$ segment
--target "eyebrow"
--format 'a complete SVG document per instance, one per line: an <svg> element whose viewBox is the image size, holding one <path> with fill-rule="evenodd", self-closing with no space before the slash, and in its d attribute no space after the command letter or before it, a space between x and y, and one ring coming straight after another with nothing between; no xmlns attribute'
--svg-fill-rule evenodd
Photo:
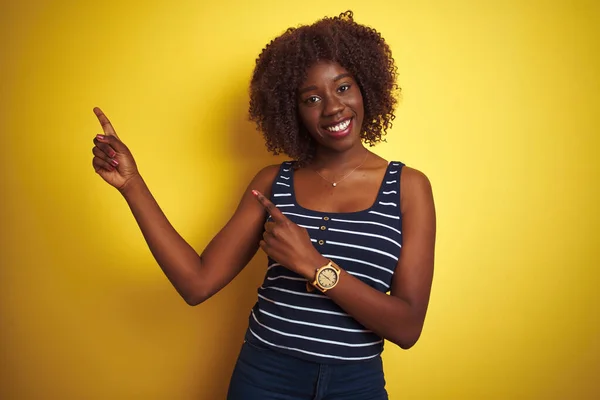
<svg viewBox="0 0 600 400"><path fill-rule="evenodd" d="M300 89L298 93L298 94L302 94L309 91L316 90L317 90L317 87L313 85ZM339 80L347 77L351 77L351 74L347 72L345 73L343 73L335 77L333 80L335 82L339 81Z"/></svg>

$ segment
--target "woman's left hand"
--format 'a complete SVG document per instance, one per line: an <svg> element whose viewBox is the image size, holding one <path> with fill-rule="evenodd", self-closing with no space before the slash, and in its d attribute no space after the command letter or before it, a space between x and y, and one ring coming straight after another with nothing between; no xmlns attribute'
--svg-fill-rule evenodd
<svg viewBox="0 0 600 400"><path fill-rule="evenodd" d="M327 264L327 260L316 250L311 241L306 229L299 226L291 221L269 200L261 193L257 191L253 191L253 193L261 204L271 216L271 220L266 222L262 241L261 239L260 246L265 253L278 263L292 271L310 280L314 279L315 270L323 265Z"/></svg>

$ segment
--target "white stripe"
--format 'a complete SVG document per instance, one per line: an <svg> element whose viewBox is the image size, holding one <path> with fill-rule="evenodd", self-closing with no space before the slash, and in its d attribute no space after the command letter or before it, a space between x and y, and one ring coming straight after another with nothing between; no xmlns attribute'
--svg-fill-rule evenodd
<svg viewBox="0 0 600 400"><path fill-rule="evenodd" d="M399 166L399 163L392 163L392 166Z"/></svg>
<svg viewBox="0 0 600 400"><path fill-rule="evenodd" d="M398 182L395 180L391 180L393 181L386 181L386 184L390 184Z"/></svg>
<svg viewBox="0 0 600 400"><path fill-rule="evenodd" d="M369 213L370 213L382 216L389 218L396 219L400 219L400 217L399 216L389 215L381 213L374 211L369 211Z"/></svg>
<svg viewBox="0 0 600 400"><path fill-rule="evenodd" d="M281 266L281 264L277 263L272 263L274 264L269 265L267 269L267 271L272 268L277 266Z"/></svg>
<svg viewBox="0 0 600 400"><path fill-rule="evenodd" d="M306 281L306 279L299 277L293 277L282 275L278 275L280 276L271 277L267 277L267 280L271 280L284 279L298 281Z"/></svg>
<svg viewBox="0 0 600 400"><path fill-rule="evenodd" d="M373 234L362 232L357 232L353 231L331 228L328 230L332 231L345 233L359 235L365 236L374 237L389 241L389 242L393 243L399 247L401 247L400 243L394 240L387 237L381 235Z"/></svg>
<svg viewBox="0 0 600 400"><path fill-rule="evenodd" d="M385 192L387 191L381 192L385 195L392 194L396 194L398 193L394 190L390 191Z"/></svg>
<svg viewBox="0 0 600 400"><path fill-rule="evenodd" d="M280 174L280 178L287 180L291 179L290 178L290 177L281 176Z"/></svg>
<svg viewBox="0 0 600 400"><path fill-rule="evenodd" d="M272 346L288 350L290 350L311 355L317 356L325 358L330 358L344 360L352 360L354 361L371 359L376 357L380 354L378 353L372 356L362 357L344 357L336 356L325 354L317 353L309 351L296 348L289 347L287 346L277 345L266 340L262 338L255 333L250 329L249 329L253 336L254 336L262 342Z"/></svg>
<svg viewBox="0 0 600 400"><path fill-rule="evenodd" d="M398 173L398 170L394 170L396 171L390 171L390 174L394 174Z"/></svg>
<svg viewBox="0 0 600 400"><path fill-rule="evenodd" d="M301 325L312 326L325 329L336 330L347 332L358 333L373 333L369 330L357 329L344 328L335 326L325 325L307 322L289 319L270 313L264 310L260 310L261 314L264 314L273 318L277 319L291 323Z"/></svg>
<svg viewBox="0 0 600 400"><path fill-rule="evenodd" d="M281 186L291 187L290 185L282 182L276 182L277 185L283 185Z"/></svg>
<svg viewBox="0 0 600 400"><path fill-rule="evenodd" d="M259 288L263 290L270 289L279 291L296 295L305 296L309 297L324 298L329 299L329 297L324 295L303 292L299 292L272 286L264 287L262 286Z"/></svg>
<svg viewBox="0 0 600 400"><path fill-rule="evenodd" d="M344 243L332 241L330 241L328 239L327 243L330 244L341 246L345 247L356 248L373 252L381 254L391 258L397 261L398 261L398 258L393 255L383 251L364 246L361 246Z"/></svg>
<svg viewBox="0 0 600 400"><path fill-rule="evenodd" d="M386 225L382 223L370 221L358 221L339 219L333 218L330 220L340 222L354 223L371 224L379 226L388 228L398 233L399 234L401 234L401 231L395 228L388 225Z"/></svg>
<svg viewBox="0 0 600 400"><path fill-rule="evenodd" d="M360 277L365 278L378 283L384 286L386 289L389 288L389 285L382 281L371 277L371 276L366 275L349 271L345 271L351 275Z"/></svg>
<svg viewBox="0 0 600 400"><path fill-rule="evenodd" d="M285 303L278 302L270 299L260 294L257 295L264 300L276 305L295 309L302 310L310 312L326 314L342 316L346 317L350 317L350 315L343 313L325 310L315 309L313 308L296 306Z"/></svg>
<svg viewBox="0 0 600 400"><path fill-rule="evenodd" d="M385 271L393 275L394 271L384 267L365 261L358 259L347 257L329 254L323 254L323 257L337 259L355 262L358 263L370 266L377 269Z"/></svg>
<svg viewBox="0 0 600 400"><path fill-rule="evenodd" d="M291 196L291 193L278 193L273 195L275 197L286 197Z"/></svg>
<svg viewBox="0 0 600 400"><path fill-rule="evenodd" d="M298 226L309 229L317 229L318 231L319 227L304 225L298 224Z"/></svg>
<svg viewBox="0 0 600 400"><path fill-rule="evenodd" d="M380 205L387 205L385 206L391 205L395 207L397 207L397 204L393 202L379 202Z"/></svg>
<svg viewBox="0 0 600 400"><path fill-rule="evenodd" d="M311 239L313 238L309 239L312 241L310 242L317 242L317 240L315 239Z"/></svg>
<svg viewBox="0 0 600 400"><path fill-rule="evenodd" d="M288 333L272 328L258 321L256 316L252 310L252 315L257 324L266 329L281 335L284 336L298 338L306 340L311 341L330 344L335 345L349 347L366 347L381 343L383 341L381 340L374 342L354 344L344 342L340 342L312 337Z"/></svg>
<svg viewBox="0 0 600 400"><path fill-rule="evenodd" d="M289 167L288 169L283 169L284 172L289 172L290 171Z"/></svg>
<svg viewBox="0 0 600 400"><path fill-rule="evenodd" d="M300 214L288 212L282 212L282 214L286 215L290 215L302 217L306 218L322 220L322 218L320 217L311 216L307 215Z"/></svg>
<svg viewBox="0 0 600 400"><path fill-rule="evenodd" d="M276 207L293 207L296 205L292 204L277 204Z"/></svg>

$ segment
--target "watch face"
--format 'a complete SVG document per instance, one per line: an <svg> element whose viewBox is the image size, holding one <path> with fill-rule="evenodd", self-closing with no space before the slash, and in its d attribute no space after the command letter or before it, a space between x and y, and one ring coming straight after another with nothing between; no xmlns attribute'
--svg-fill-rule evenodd
<svg viewBox="0 0 600 400"><path fill-rule="evenodd" d="M319 273L318 278L318 283L324 288L328 288L333 287L336 283L338 279L338 275L336 271L332 268L325 268Z"/></svg>

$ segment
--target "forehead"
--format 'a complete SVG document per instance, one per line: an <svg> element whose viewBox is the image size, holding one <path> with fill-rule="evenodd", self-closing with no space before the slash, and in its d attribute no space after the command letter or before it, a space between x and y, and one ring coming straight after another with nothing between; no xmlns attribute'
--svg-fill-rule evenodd
<svg viewBox="0 0 600 400"><path fill-rule="evenodd" d="M306 78L301 87L329 83L336 80L341 75L350 73L348 71L336 62L328 61L320 61L307 69L306 74Z"/></svg>

